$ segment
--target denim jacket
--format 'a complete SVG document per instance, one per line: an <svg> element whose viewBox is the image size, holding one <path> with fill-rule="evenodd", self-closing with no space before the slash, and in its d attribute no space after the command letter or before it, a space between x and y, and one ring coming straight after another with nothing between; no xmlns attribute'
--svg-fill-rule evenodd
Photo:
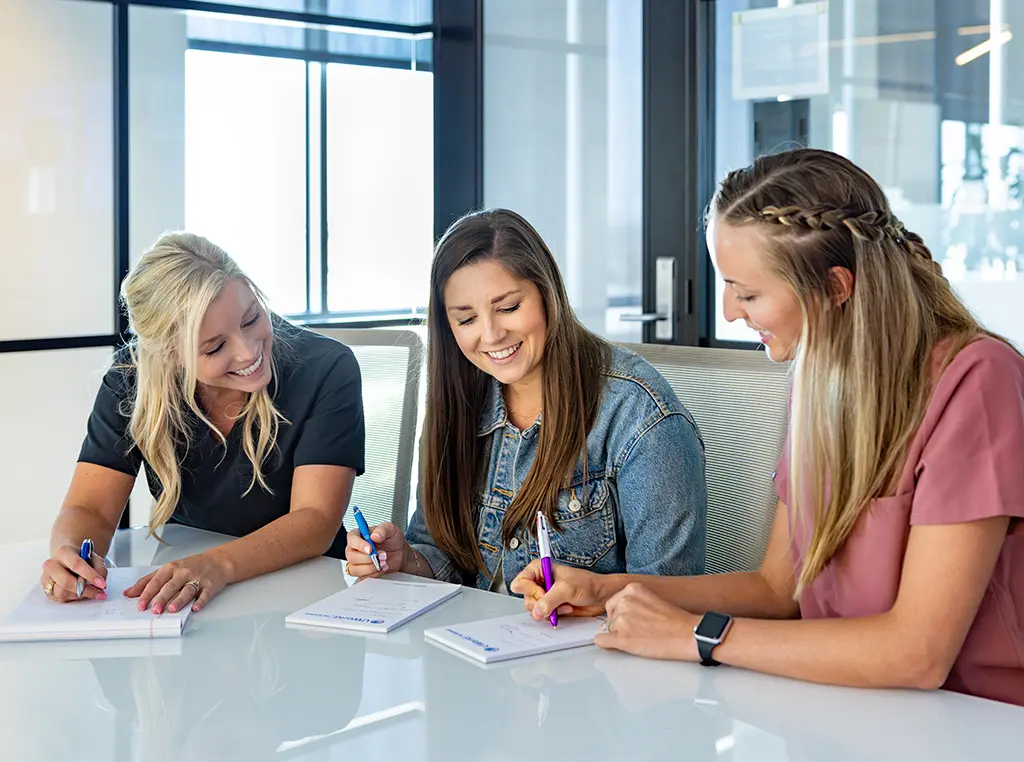
<svg viewBox="0 0 1024 762"><path fill-rule="evenodd" d="M556 562L604 573L687 575L704 573L707 498L703 441L693 419L657 370L637 354L614 346L597 416L587 438L588 474L584 480L582 456L577 463L569 486L559 492L556 516L560 531L551 531L552 554ZM537 539L524 528L505 545L502 540L502 520L535 459L541 418L521 432L509 421L498 381L494 382L481 418L478 436L491 452L485 482L477 504L477 536L481 555L492 577L500 562L506 586L538 555ZM409 543L425 557L437 579L488 589L492 580L480 572L465 577L431 538L422 510L415 510L406 533Z"/></svg>

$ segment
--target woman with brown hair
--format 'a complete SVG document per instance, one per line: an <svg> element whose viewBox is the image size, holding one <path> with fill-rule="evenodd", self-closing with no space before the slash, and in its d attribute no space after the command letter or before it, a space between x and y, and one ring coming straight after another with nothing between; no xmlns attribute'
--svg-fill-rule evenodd
<svg viewBox="0 0 1024 762"><path fill-rule="evenodd" d="M688 578L605 577L559 568L550 594L539 588L539 568L531 567L511 585L538 619L557 606L563 613L607 610L610 619L597 644L651 657L719 662L797 679L854 686L944 688L1024 705L1024 358L1004 340L985 331L955 295L920 237L902 227L876 182L847 159L826 151L804 149L760 158L725 178L711 203L706 240L725 283L725 317L742 320L759 332L771 359L794 363L789 434L775 480L779 500L767 552L759 571Z"/></svg>
<svg viewBox="0 0 1024 762"><path fill-rule="evenodd" d="M706 490L702 441L694 423L663 377L637 354L613 346L587 330L574 316L555 260L535 229L517 213L496 209L470 214L455 222L438 243L432 267L429 314L427 403L421 457L420 505L405 536L389 522L372 529L381 571L370 562L368 543L355 531L348 533L349 574L362 577L389 571L401 571L500 591L539 553L533 527L539 510L553 526L552 555L559 562L596 571L650 574L696 574L704 570Z"/></svg>

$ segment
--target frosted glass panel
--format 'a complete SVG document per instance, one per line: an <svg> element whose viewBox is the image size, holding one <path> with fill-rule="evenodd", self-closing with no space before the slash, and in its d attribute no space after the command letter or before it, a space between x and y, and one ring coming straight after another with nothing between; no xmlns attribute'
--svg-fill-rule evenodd
<svg viewBox="0 0 1024 762"><path fill-rule="evenodd" d="M642 224L643 68L642 3L631 0L485 0L484 5L484 205L512 208L525 216L542 234L559 264L575 312L591 330L617 341L641 341L641 324L622 320L622 315L642 313Z"/></svg>
<svg viewBox="0 0 1024 762"><path fill-rule="evenodd" d="M96 392L112 355L112 348L7 353L0 355L3 371L0 377L0 429L6 435L0 438L0 484L3 490L3 507L0 511L3 520L5 544L47 537L70 482ZM29 395L34 404L23 404Z"/></svg>
<svg viewBox="0 0 1024 762"><path fill-rule="evenodd" d="M0 285L0 340L112 333L114 316L112 121L112 13L110 5L56 0L4 3L0 35L0 193L0 230L4 231Z"/></svg>

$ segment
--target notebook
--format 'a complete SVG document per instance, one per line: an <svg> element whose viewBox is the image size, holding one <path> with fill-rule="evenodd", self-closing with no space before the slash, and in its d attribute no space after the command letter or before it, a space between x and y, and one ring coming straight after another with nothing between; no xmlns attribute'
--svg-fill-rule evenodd
<svg viewBox="0 0 1024 762"><path fill-rule="evenodd" d="M138 611L138 599L124 598L123 591L157 567L124 567L109 569L107 579L107 601L84 600L67 603L57 603L49 599L39 586L34 586L20 605L11 612L0 624L0 641L95 640L126 638L151 638L180 637L191 612L191 606L179 612L156 615L150 610Z"/></svg>
<svg viewBox="0 0 1024 762"><path fill-rule="evenodd" d="M433 581L414 581L368 578L287 616L285 623L378 633L388 633L456 595L462 590L458 585Z"/></svg>
<svg viewBox="0 0 1024 762"><path fill-rule="evenodd" d="M560 617L557 630L547 620L535 621L527 612L509 616L429 629L424 632L426 638L486 664L585 646L592 644L602 625L604 619L593 617Z"/></svg>

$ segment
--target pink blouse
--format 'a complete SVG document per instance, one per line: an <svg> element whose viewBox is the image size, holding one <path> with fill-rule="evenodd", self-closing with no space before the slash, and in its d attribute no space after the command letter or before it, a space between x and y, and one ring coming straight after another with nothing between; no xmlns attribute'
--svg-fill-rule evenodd
<svg viewBox="0 0 1024 762"><path fill-rule="evenodd" d="M943 688L1024 706L1024 359L1004 343L986 336L963 348L941 373L913 442L894 495L873 500L838 553L799 599L802 618L855 617L885 613L895 604L910 526L969 522L997 516L1010 516L1008 532L984 597L965 642ZM794 568L800 569L810 536L791 515ZM775 478L777 495L783 504L790 505L788 454L784 453ZM944 346L936 347L936 364L941 359Z"/></svg>

